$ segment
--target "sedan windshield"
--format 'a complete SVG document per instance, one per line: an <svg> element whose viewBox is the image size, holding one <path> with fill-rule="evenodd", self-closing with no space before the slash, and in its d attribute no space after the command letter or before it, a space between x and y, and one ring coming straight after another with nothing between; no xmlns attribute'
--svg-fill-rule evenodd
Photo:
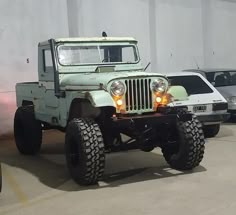
<svg viewBox="0 0 236 215"><path fill-rule="evenodd" d="M100 46L90 45L74 45L67 44L69 45L61 45L58 47L58 51L59 63L64 66L83 65L105 64L130 63L135 63L139 61L137 52L136 47L135 45L104 45Z"/></svg>
<svg viewBox="0 0 236 215"><path fill-rule="evenodd" d="M209 82L211 82L213 86L217 87L228 86L236 85L236 71L219 71L215 72L210 72L206 73L206 78L207 78Z"/></svg>
<svg viewBox="0 0 236 215"><path fill-rule="evenodd" d="M198 76L171 76L173 77L168 77L169 81L170 80L172 86L174 86L178 85L183 86L186 90L188 94L188 95L201 94L211 93L214 91Z"/></svg>

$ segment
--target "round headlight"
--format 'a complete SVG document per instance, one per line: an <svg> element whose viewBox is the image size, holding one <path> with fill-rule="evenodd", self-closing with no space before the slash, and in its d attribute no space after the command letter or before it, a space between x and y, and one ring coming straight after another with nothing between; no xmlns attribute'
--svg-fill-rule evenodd
<svg viewBox="0 0 236 215"><path fill-rule="evenodd" d="M122 96L125 92L125 88L124 84L120 81L114 81L111 85L111 86L110 90L112 95L117 96Z"/></svg>
<svg viewBox="0 0 236 215"><path fill-rule="evenodd" d="M162 93L166 91L167 87L167 86L166 82L162 79L156 79L158 80L154 80L152 83L152 89L155 93L156 92Z"/></svg>

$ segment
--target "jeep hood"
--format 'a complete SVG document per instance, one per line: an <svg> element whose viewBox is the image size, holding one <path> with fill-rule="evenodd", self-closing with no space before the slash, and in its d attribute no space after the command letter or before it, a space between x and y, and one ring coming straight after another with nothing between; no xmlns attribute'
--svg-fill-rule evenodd
<svg viewBox="0 0 236 215"><path fill-rule="evenodd" d="M136 78L157 77L166 77L163 75L158 73L154 73L140 72L135 71L133 72L119 72L99 73L94 73L70 74L64 74L64 75L60 77L60 86L66 88L70 89L73 85L73 89L100 89L102 84L105 88L109 82L113 80L122 79Z"/></svg>

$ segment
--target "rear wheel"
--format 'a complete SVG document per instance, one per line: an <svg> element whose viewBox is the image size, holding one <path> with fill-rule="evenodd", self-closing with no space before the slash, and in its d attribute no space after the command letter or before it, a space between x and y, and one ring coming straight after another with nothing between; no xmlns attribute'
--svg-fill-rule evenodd
<svg viewBox="0 0 236 215"><path fill-rule="evenodd" d="M2 189L2 176L1 163L0 164L0 193Z"/></svg>
<svg viewBox="0 0 236 215"><path fill-rule="evenodd" d="M18 149L20 153L27 155L33 155L39 152L41 147L42 139L42 133L41 122L37 120L36 119L34 115L34 110L33 106L24 106L18 108L15 114L14 123L14 132L15 142Z"/></svg>
<svg viewBox="0 0 236 215"><path fill-rule="evenodd" d="M165 158L169 165L174 168L180 170L189 170L199 165L203 158L205 146L204 147L205 141L201 123L198 120L194 115L191 121L182 122L178 122L174 134L171 135L171 138L167 144L162 147L162 151Z"/></svg>
<svg viewBox="0 0 236 215"><path fill-rule="evenodd" d="M220 124L215 124L217 125L208 125L204 126L204 133L205 137L210 138L216 136L219 132L220 128Z"/></svg>
<svg viewBox="0 0 236 215"><path fill-rule="evenodd" d="M69 170L72 177L78 184L85 185L95 184L102 178L105 166L105 155L104 144L101 131L97 123L94 122L94 120L86 118L79 118L77 119L73 119L68 125L66 133L65 142L65 150L67 165Z"/></svg>

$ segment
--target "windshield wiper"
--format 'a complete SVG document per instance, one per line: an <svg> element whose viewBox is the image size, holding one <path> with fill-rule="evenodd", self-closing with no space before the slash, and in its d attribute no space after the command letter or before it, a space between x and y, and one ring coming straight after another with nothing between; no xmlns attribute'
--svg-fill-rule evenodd
<svg viewBox="0 0 236 215"><path fill-rule="evenodd" d="M149 66L150 66L151 62L149 62L144 69L145 72L146 70Z"/></svg>

